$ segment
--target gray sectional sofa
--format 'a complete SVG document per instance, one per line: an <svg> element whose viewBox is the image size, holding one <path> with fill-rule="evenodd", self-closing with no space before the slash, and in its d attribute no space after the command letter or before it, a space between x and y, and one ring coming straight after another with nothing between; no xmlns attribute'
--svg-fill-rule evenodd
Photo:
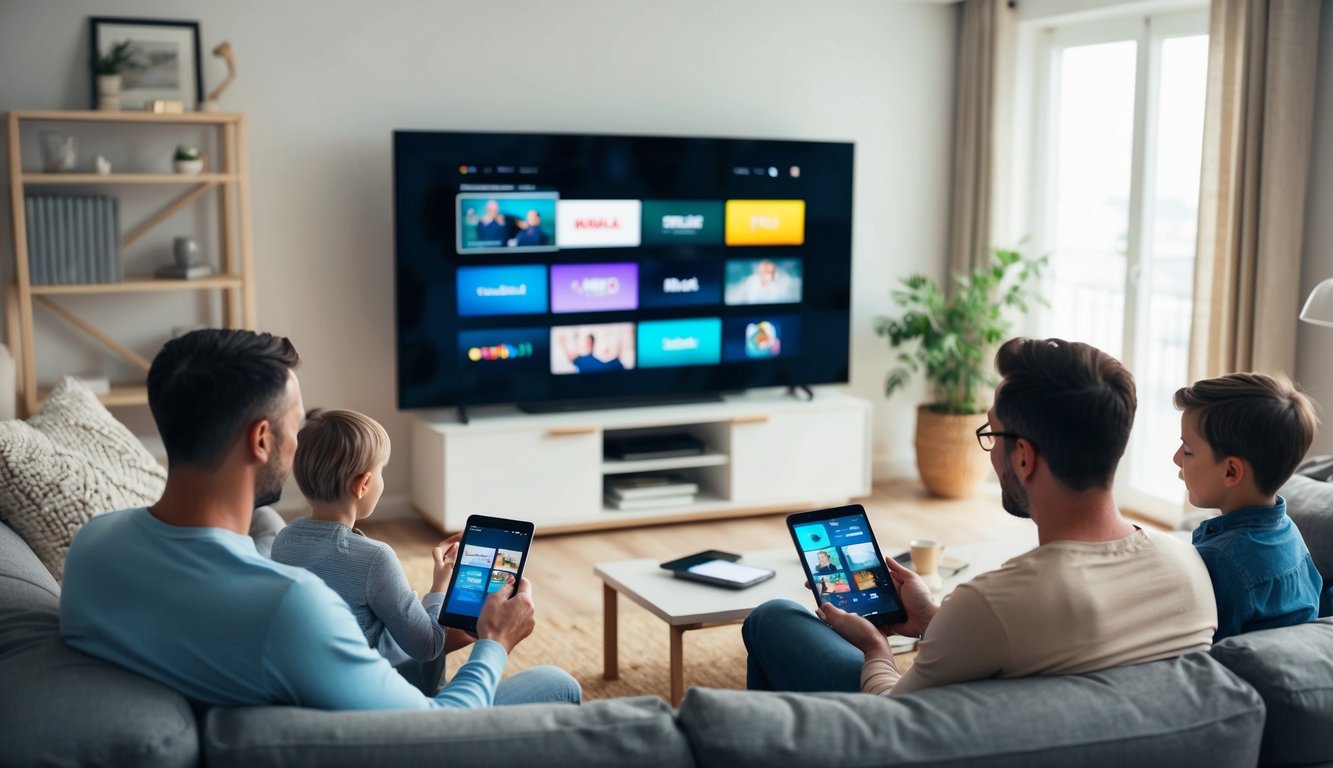
<svg viewBox="0 0 1333 768"><path fill-rule="evenodd" d="M65 647L58 634L58 585L21 538L0 524L0 765L266 766L367 766L532 764L550 767L647 766L859 768L865 766L1170 766L1333 765L1333 621L1231 637L1208 653L1085 675L964 684L893 698L848 694L769 694L691 689L677 712L655 697L592 702L580 707L550 705L477 711L335 713L288 707L197 710L172 690ZM1291 512L1307 535L1321 570L1333 566L1333 507L1333 484L1300 487L1301 505Z"/></svg>

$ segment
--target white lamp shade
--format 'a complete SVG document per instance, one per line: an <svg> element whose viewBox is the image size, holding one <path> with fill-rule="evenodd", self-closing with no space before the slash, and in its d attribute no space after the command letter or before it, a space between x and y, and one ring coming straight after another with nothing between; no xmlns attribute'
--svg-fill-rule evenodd
<svg viewBox="0 0 1333 768"><path fill-rule="evenodd" d="M1300 319L1309 323L1333 327L1333 278L1322 281L1317 285L1308 298L1300 315Z"/></svg>

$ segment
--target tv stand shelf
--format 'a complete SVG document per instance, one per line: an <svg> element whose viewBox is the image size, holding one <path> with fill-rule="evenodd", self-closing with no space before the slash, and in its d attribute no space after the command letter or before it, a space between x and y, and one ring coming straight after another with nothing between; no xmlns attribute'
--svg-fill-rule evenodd
<svg viewBox="0 0 1333 768"><path fill-rule="evenodd" d="M533 520L539 534L635 526L833 506L870 492L870 403L853 397L823 392L810 401L765 392L728 397L716 403L528 415L513 408L473 408L465 425L450 410L415 413L412 428L411 491L413 507L427 520L447 532L460 530L469 514L479 514ZM678 474L699 485L699 493L688 505L636 510L609 508L603 497L606 478L639 472ZM607 458L603 453L606 438L687 432L705 444L704 454L628 461Z"/></svg>
<svg viewBox="0 0 1333 768"><path fill-rule="evenodd" d="M639 460L626 460L606 459L602 464L602 474L607 475L669 470L723 465L729 462L729 455L720 453L706 453L701 455Z"/></svg>

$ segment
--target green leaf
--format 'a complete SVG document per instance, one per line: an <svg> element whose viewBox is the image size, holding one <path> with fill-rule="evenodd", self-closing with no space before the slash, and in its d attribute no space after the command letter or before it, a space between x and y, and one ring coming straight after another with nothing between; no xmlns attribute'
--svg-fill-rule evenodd
<svg viewBox="0 0 1333 768"><path fill-rule="evenodd" d="M890 296L902 312L898 317L876 317L873 322L876 335L887 338L890 348L898 350L897 365L886 377L886 395L891 395L907 385L913 375L924 372L933 400L931 407L945 413L979 413L979 403L988 402L996 379L990 364L994 347L1010 336L1012 314L1026 314L1033 303L1045 304L1044 298L1031 292L1040 286L1041 275L1049 260L1045 255L1031 259L1016 249L994 249L991 263L968 272L950 274L955 291L947 297L936 282L923 274L914 274L900 280L902 288L890 290Z"/></svg>

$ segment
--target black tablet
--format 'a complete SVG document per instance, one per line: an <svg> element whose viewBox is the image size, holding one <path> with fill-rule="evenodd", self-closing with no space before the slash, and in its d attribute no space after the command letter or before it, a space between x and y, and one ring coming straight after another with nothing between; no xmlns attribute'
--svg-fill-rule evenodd
<svg viewBox="0 0 1333 768"><path fill-rule="evenodd" d="M456 562L439 619L440 624L476 635L478 618L488 595L504 588L511 576L514 580L511 597L523 572L535 527L531 522L472 515L465 524Z"/></svg>
<svg viewBox="0 0 1333 768"><path fill-rule="evenodd" d="M862 505L848 506L789 515L787 524L817 603L830 603L845 611L857 613L877 625L903 622L906 617L900 598L889 577L888 570Z"/></svg>
<svg viewBox="0 0 1333 768"><path fill-rule="evenodd" d="M661 564L662 568L668 570L676 577L732 589L743 589L773 578L775 571L739 563L740 555L716 550L708 550Z"/></svg>

